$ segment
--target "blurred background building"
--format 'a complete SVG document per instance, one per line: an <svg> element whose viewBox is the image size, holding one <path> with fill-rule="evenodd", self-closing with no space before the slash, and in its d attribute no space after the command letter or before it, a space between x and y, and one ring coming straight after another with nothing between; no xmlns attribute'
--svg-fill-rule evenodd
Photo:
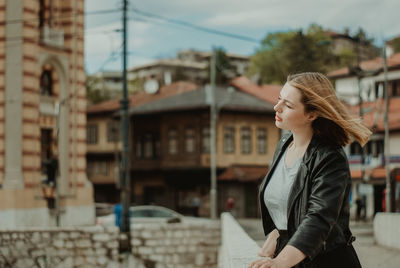
<svg viewBox="0 0 400 268"><path fill-rule="evenodd" d="M84 0L58 1L41 0L37 1L19 1L7 0L0 3L0 66L0 223L2 227L73 225L94 223L93 187L86 177L86 111L84 59Z"/></svg>

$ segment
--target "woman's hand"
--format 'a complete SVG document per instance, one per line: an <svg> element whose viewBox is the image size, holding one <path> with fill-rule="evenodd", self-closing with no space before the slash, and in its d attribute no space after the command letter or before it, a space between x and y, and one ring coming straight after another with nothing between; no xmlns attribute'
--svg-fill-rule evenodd
<svg viewBox="0 0 400 268"><path fill-rule="evenodd" d="M273 259L272 259L268 257L264 257L250 264L249 268L290 268L290 266L288 266L284 263L275 258Z"/></svg>
<svg viewBox="0 0 400 268"><path fill-rule="evenodd" d="M259 256L262 257L273 257L273 255L275 251L277 242L277 238L279 237L279 234L277 230L275 229L269 234L263 246L258 253Z"/></svg>
<svg viewBox="0 0 400 268"><path fill-rule="evenodd" d="M262 257L262 258L251 263L248 268L256 268L267 267L271 267L271 260L273 260L269 257Z"/></svg>

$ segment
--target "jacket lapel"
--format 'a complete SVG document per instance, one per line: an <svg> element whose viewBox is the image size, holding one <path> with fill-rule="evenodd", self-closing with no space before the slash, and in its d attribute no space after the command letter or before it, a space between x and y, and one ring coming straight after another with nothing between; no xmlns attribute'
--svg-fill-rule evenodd
<svg viewBox="0 0 400 268"><path fill-rule="evenodd" d="M305 184L305 180L309 171L308 164L314 152L318 145L318 140L317 140L314 135L308 146L301 163L299 169L298 173L297 173L290 192L288 200L287 213L288 218L289 218L292 207L295 201L303 189Z"/></svg>

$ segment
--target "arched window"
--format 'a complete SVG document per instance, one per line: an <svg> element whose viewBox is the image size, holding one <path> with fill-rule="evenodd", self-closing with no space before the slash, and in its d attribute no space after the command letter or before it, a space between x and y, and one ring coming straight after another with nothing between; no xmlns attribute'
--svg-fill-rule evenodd
<svg viewBox="0 0 400 268"><path fill-rule="evenodd" d="M40 80L40 94L46 96L52 96L53 94L53 83L52 74L50 70L44 70L41 75Z"/></svg>

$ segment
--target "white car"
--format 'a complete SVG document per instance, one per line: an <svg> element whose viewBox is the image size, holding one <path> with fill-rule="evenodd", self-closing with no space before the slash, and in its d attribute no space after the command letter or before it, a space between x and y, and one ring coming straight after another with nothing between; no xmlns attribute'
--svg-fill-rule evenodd
<svg viewBox="0 0 400 268"><path fill-rule="evenodd" d="M168 208L163 207L159 206L149 205L145 205L141 206L136 206L130 207L130 224L138 223L175 222L180 222L187 218L192 218L190 217L186 217ZM115 221L115 214L113 213L108 215L104 216L97 217L97 221L96 224L104 226L116 226Z"/></svg>

